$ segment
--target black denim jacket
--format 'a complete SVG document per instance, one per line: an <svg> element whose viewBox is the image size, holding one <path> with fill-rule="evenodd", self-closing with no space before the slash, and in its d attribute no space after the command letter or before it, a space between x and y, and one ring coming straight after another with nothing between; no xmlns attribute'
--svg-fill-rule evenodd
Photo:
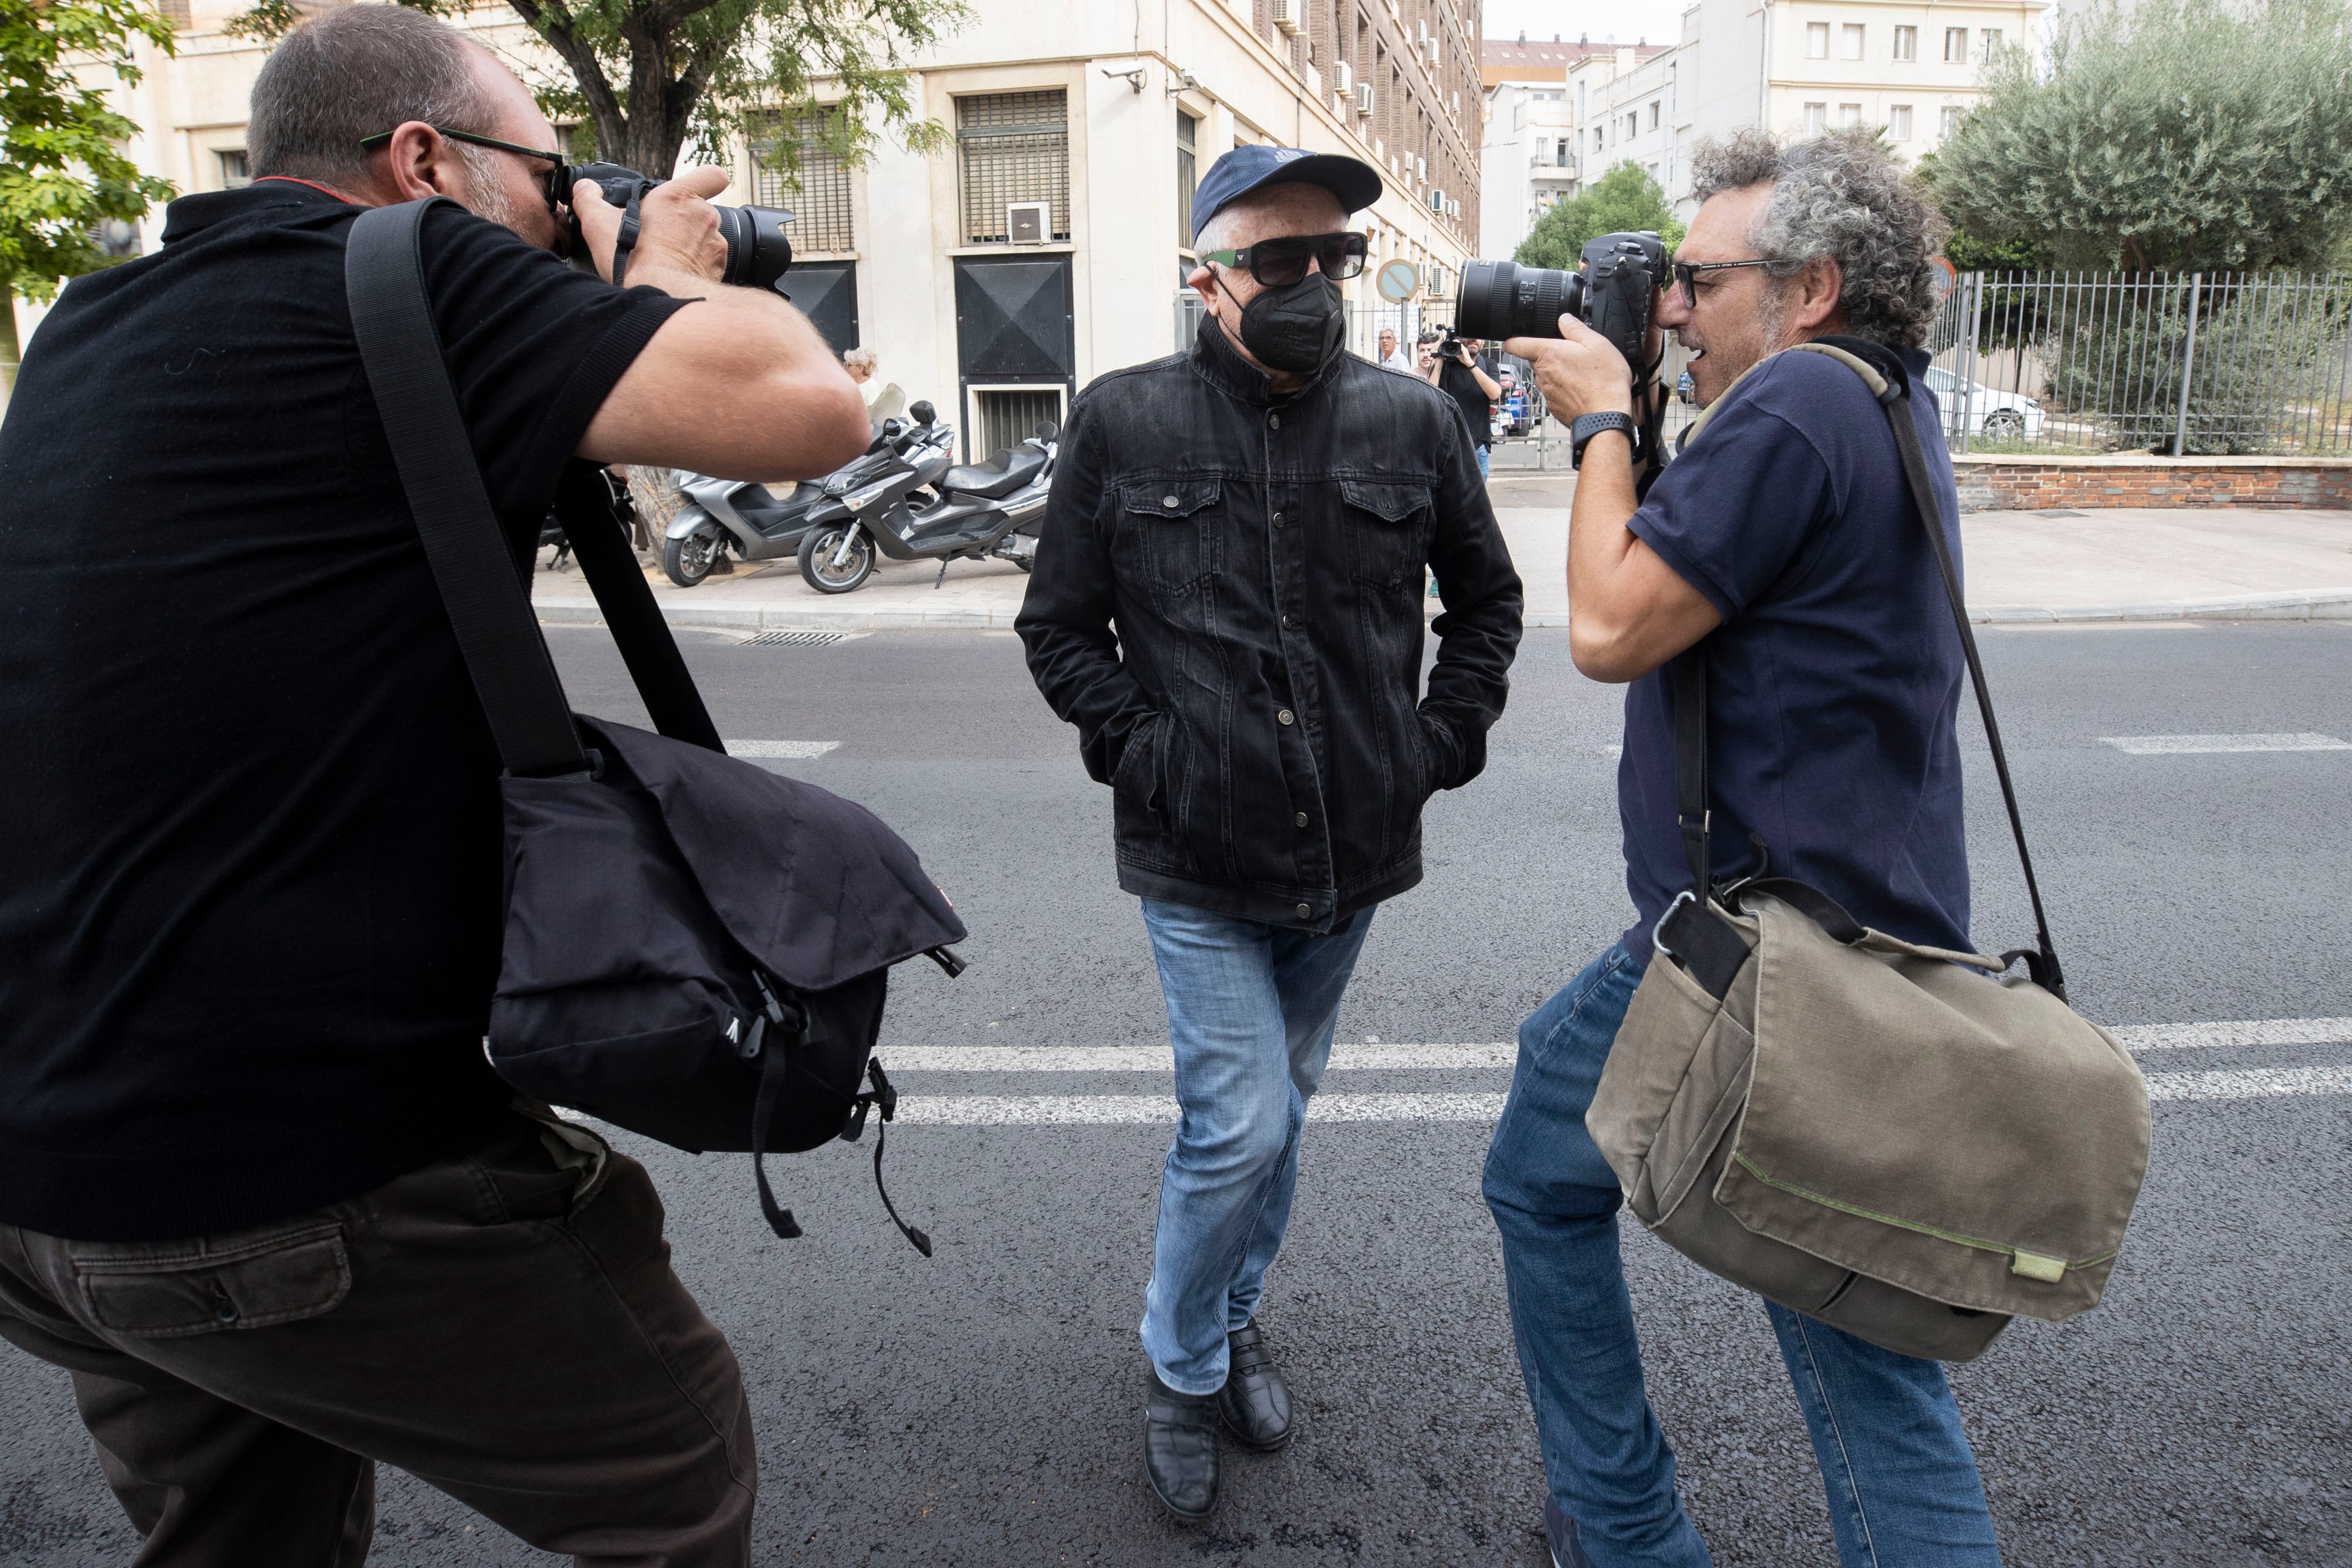
<svg viewBox="0 0 2352 1568"><path fill-rule="evenodd" d="M1298 392L1277 396L1209 318L1189 353L1109 374L1092 383L1072 409L1018 628L1038 688L1059 716L1076 726L1088 773L1113 787L1119 886L1131 893L1317 932L1421 879L1419 811L1433 790L1461 786L1484 769L1486 731L1501 713L1521 626L1522 591L1484 490L1470 434L1453 401L1423 380L1339 353ZM1422 697L1424 563L1440 582L1439 650Z"/></svg>

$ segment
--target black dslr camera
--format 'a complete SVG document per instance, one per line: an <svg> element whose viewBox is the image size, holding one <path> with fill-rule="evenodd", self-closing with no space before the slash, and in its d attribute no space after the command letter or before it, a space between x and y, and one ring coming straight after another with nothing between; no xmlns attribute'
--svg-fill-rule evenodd
<svg viewBox="0 0 2352 1568"><path fill-rule="evenodd" d="M728 258L721 281L732 285L773 288L782 293L781 281L792 262L792 247L782 227L795 217L791 210L774 207L748 205L736 207L716 206L720 231L727 243ZM664 183L617 164L598 163L561 167L551 176L552 187L568 210L571 192L582 179L596 183L605 201L624 210L625 217L614 258L613 282L623 284L629 255L637 238L637 208L645 194ZM575 213L571 219L574 264L593 270Z"/></svg>
<svg viewBox="0 0 2352 1568"><path fill-rule="evenodd" d="M1615 345L1640 378L1648 363L1647 336L1655 292L1667 281L1669 262L1659 235L1647 231L1602 235L1582 247L1582 268L1577 272L1476 260L1462 268L1456 330L1487 339L1560 336L1557 318L1572 313Z"/></svg>

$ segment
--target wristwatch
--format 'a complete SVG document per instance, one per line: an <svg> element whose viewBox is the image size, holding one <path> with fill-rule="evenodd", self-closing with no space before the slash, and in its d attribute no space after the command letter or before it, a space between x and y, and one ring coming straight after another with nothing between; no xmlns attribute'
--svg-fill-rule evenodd
<svg viewBox="0 0 2352 1568"><path fill-rule="evenodd" d="M1571 423L1571 468L1580 469L1583 453L1588 442L1598 434L1612 430L1622 431L1631 444L1635 439L1638 428L1636 423L1629 415L1615 411L1588 413L1578 416Z"/></svg>

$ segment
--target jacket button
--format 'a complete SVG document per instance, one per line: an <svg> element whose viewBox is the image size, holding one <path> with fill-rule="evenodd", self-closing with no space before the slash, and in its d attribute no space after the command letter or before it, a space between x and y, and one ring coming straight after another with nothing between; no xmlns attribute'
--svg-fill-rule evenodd
<svg viewBox="0 0 2352 1568"><path fill-rule="evenodd" d="M1283 514L1277 511L1272 514L1271 520L1273 526L1278 529L1284 526L1285 521Z"/></svg>
<svg viewBox="0 0 2352 1568"><path fill-rule="evenodd" d="M1163 497L1161 504L1164 508L1174 509L1180 504L1178 497L1171 494Z"/></svg>
<svg viewBox="0 0 2352 1568"><path fill-rule="evenodd" d="M1296 720L1293 711L1287 709L1278 710L1277 717L1278 723L1285 726L1292 725Z"/></svg>
<svg viewBox="0 0 2352 1568"><path fill-rule="evenodd" d="M1269 428L1277 429L1281 428L1281 420L1278 414L1270 414L1268 420Z"/></svg>
<svg viewBox="0 0 2352 1568"><path fill-rule="evenodd" d="M1306 903L1300 903L1295 907L1299 919L1307 919L1311 914L1311 906Z"/></svg>
<svg viewBox="0 0 2352 1568"><path fill-rule="evenodd" d="M1308 818L1307 814L1302 812L1295 815L1295 825L1302 829L1308 826Z"/></svg>

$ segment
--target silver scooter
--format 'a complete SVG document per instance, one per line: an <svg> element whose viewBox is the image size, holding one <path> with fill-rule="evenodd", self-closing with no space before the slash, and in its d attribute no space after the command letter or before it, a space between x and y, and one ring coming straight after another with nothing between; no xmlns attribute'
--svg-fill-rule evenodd
<svg viewBox="0 0 2352 1568"><path fill-rule="evenodd" d="M707 579L730 552L747 563L794 557L814 513L827 501L910 468L932 470L919 484L947 467L951 429L932 424L929 404L918 403L914 420L886 419L866 451L821 481L801 481L781 498L759 483L673 470L673 477L688 502L667 526L662 559L665 573L678 585L690 588Z"/></svg>
<svg viewBox="0 0 2352 1568"><path fill-rule="evenodd" d="M812 509L798 554L802 577L812 588L828 595L849 593L867 581L879 559L939 561L938 588L951 560L1008 560L1025 573L1031 570L1058 448L1058 430L1045 421L1033 437L980 464L940 468L924 474L919 481L875 481ZM929 484L936 498L924 496L918 484Z"/></svg>

